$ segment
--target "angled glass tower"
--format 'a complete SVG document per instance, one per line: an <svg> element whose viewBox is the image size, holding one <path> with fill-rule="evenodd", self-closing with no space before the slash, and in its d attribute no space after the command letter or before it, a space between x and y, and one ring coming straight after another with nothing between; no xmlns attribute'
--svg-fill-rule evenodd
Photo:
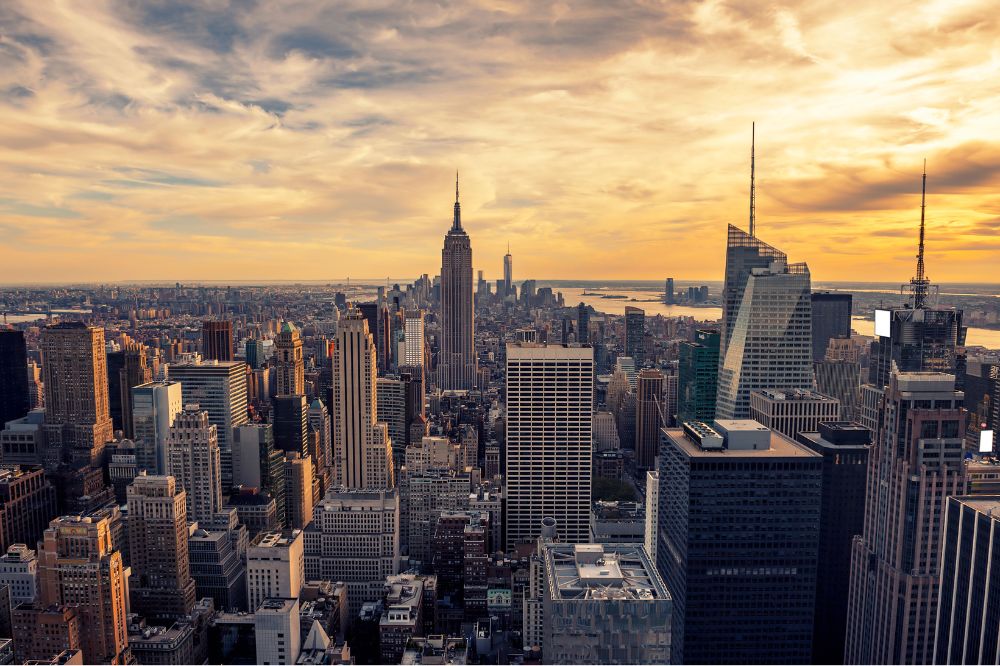
<svg viewBox="0 0 1000 666"><path fill-rule="evenodd" d="M729 419L749 418L749 399L751 391L763 389L812 389L812 331L811 327L810 274L805 263L788 264L785 254L730 225L727 260L716 418Z"/></svg>

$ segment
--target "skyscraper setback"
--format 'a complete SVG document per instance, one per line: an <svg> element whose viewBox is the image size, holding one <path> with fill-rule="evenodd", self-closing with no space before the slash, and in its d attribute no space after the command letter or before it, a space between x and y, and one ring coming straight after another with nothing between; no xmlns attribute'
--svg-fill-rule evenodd
<svg viewBox="0 0 1000 666"><path fill-rule="evenodd" d="M438 385L445 390L469 390L475 388L477 371L474 340L474 320L472 254L470 239L461 224L458 182L456 174L456 197L454 207L453 225L446 235L442 252L441 287L441 337L438 364Z"/></svg>

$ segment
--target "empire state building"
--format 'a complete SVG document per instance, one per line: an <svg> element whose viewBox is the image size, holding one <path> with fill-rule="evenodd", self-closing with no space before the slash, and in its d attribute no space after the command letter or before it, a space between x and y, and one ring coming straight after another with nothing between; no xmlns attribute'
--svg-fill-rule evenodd
<svg viewBox="0 0 1000 666"><path fill-rule="evenodd" d="M461 225L457 174L453 224L445 238L442 253L441 286L441 321L442 336L437 367L439 387L445 390L469 390L475 387L477 370L474 340L473 281L471 239Z"/></svg>

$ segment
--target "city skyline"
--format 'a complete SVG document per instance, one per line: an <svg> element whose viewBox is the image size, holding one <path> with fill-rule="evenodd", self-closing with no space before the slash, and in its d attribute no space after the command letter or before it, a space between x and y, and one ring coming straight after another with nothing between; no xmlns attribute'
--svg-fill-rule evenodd
<svg viewBox="0 0 1000 666"><path fill-rule="evenodd" d="M440 236L446 229L450 173L461 169L467 228L486 274L499 275L508 241L521 275L632 279L671 274L694 280L719 279L724 224L748 224L750 124L756 120L757 235L809 262L818 282L862 276L875 281L903 282L911 276L916 244L922 159L928 158L928 273L936 283L980 281L995 261L1000 149L991 139L997 92L980 83L997 70L988 55L997 20L983 3L929 5L912 12L887 4L861 9L802 2L775 9L738 9L710 1L661 10L646 6L555 6L545 11L515 4L445 8L312 6L279 12L265 5L237 10L223 5L123 6L112 2L75 7L23 2L0 9L5 120L0 132L1 283L191 279L196 280L328 279L332 247L338 275L377 275L403 264L434 275ZM295 256L294 268L260 259L275 253Z"/></svg>

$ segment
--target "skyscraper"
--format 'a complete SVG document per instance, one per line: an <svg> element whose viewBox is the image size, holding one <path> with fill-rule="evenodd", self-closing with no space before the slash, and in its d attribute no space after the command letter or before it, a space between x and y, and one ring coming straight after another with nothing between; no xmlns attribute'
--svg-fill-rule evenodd
<svg viewBox="0 0 1000 666"><path fill-rule="evenodd" d="M129 563L133 570L129 585L131 610L150 620L172 621L190 613L195 603L195 583L190 574L186 501L185 492L171 476L148 476L143 473L127 488L128 513L127 526L129 550Z"/></svg>
<svg viewBox="0 0 1000 666"><path fill-rule="evenodd" d="M405 452L406 430L406 385L402 380L389 377L378 377L376 382L377 402L377 420L386 424L388 434L391 440L395 460L398 465L403 459Z"/></svg>
<svg viewBox="0 0 1000 666"><path fill-rule="evenodd" d="M820 361L824 359L830 339L841 338L849 338L851 333L852 293L815 292L811 294L812 347L813 361Z"/></svg>
<svg viewBox="0 0 1000 666"><path fill-rule="evenodd" d="M589 309L582 301L577 308L577 342L584 344L589 343Z"/></svg>
<svg viewBox="0 0 1000 666"><path fill-rule="evenodd" d="M109 410L109 394L107 378L104 329L77 322L51 324L42 331L40 345L43 361L43 379L45 390L45 430L47 444L46 467L54 466L64 459L78 465L92 463L99 459L106 443L113 440L113 424Z"/></svg>
<svg viewBox="0 0 1000 666"><path fill-rule="evenodd" d="M0 550L5 550L14 543L34 544L40 539L50 520L58 511L56 489L46 477L43 469L39 466L5 464L0 469Z"/></svg>
<svg viewBox="0 0 1000 666"><path fill-rule="evenodd" d="M315 477L312 457L295 452L288 452L285 457L285 482L286 486L285 499L285 525L290 528L301 529L311 520L314 503L314 491L313 482Z"/></svg>
<svg viewBox="0 0 1000 666"><path fill-rule="evenodd" d="M404 358L401 365L411 370L417 368L423 369L425 365L425 359L424 350L425 346L424 331L424 314L422 310L407 310L405 314L404 345Z"/></svg>
<svg viewBox="0 0 1000 666"><path fill-rule="evenodd" d="M126 580L120 552L113 547L110 518L73 515L54 519L46 530L38 552L39 566L40 602L45 606L54 604L75 606L81 620L81 639L84 663L126 664L132 661L128 649L126 611Z"/></svg>
<svg viewBox="0 0 1000 666"><path fill-rule="evenodd" d="M733 331L751 272L755 268L767 269L774 262L787 263L787 256L783 252L764 243L755 237L752 232L748 233L732 225L728 225L725 277L722 295L723 324L720 333L720 368L733 335Z"/></svg>
<svg viewBox="0 0 1000 666"><path fill-rule="evenodd" d="M303 456L308 455L308 405L304 395L280 395L275 397L273 401L274 410L272 416L274 441L277 448L285 452L296 452Z"/></svg>
<svg viewBox="0 0 1000 666"><path fill-rule="evenodd" d="M8 421L19 419L26 415L30 408L28 385L26 346L23 331L0 328L0 428Z"/></svg>
<svg viewBox="0 0 1000 666"><path fill-rule="evenodd" d="M678 405L677 422L694 421L711 422L715 417L715 405L717 394L720 334L718 330L706 329L696 330L694 341L686 341L679 344L678 383Z"/></svg>
<svg viewBox="0 0 1000 666"><path fill-rule="evenodd" d="M664 428L660 450L657 565L674 601L671 664L728 663L810 663L821 502L821 456L750 420L717 420L718 431L698 422L685 423L681 429Z"/></svg>
<svg viewBox="0 0 1000 666"><path fill-rule="evenodd" d="M1000 531L997 524L1000 519L1000 498L994 497L947 497L943 529L943 548L941 553L940 604L937 610L934 657L934 664L996 664L1000 637L1000 588L993 573L994 554L1000 551Z"/></svg>
<svg viewBox="0 0 1000 666"><path fill-rule="evenodd" d="M249 608L255 612L266 599L275 597L298 598L305 580L305 569L303 532L298 529L281 532L267 532L257 535L247 551L247 581Z"/></svg>
<svg viewBox="0 0 1000 666"><path fill-rule="evenodd" d="M445 390L469 390L475 388L477 373L477 364L474 340L474 321L472 267L472 251L469 237L461 225L458 183L456 174L456 196L452 229L446 235L442 252L441 289L441 337L438 361L438 385Z"/></svg>
<svg viewBox="0 0 1000 666"><path fill-rule="evenodd" d="M853 540L844 662L849 664L932 663L940 578L941 528L946 497L965 492L963 442L966 426L962 392L955 390L955 376L931 372L893 373L883 400L882 419L869 459L865 521L862 536Z"/></svg>
<svg viewBox="0 0 1000 666"><path fill-rule="evenodd" d="M667 278L665 282L664 299L665 304L670 305L674 304L674 278Z"/></svg>
<svg viewBox="0 0 1000 666"><path fill-rule="evenodd" d="M247 406L247 366L244 362L224 361L197 361L169 366L169 378L182 383L183 404L197 404L208 413L210 422L216 426L222 461L222 477L223 487L228 489L232 485L231 434L234 428L249 421Z"/></svg>
<svg viewBox="0 0 1000 666"><path fill-rule="evenodd" d="M509 548L536 540L543 517L551 517L558 521L560 532L569 543L588 542L589 536L592 448L593 352L590 347L520 343L507 345L507 371L506 470L508 506L506 542Z"/></svg>
<svg viewBox="0 0 1000 666"><path fill-rule="evenodd" d="M121 350L107 354L109 393L109 408L114 424L115 430L123 430L125 438L134 438L132 415L131 388L152 381L152 369L147 366L146 345L127 339L122 341Z"/></svg>
<svg viewBox="0 0 1000 666"><path fill-rule="evenodd" d="M504 274L504 297L510 295L513 289L512 266L512 256L510 253L509 242L506 255L505 253L503 264Z"/></svg>
<svg viewBox="0 0 1000 666"><path fill-rule="evenodd" d="M202 331L202 355L206 360L229 361L234 361L232 321L227 320L219 321L204 321Z"/></svg>
<svg viewBox="0 0 1000 666"><path fill-rule="evenodd" d="M856 421L859 417L860 387L860 365L857 361L825 359L814 363L814 370L817 392L835 398L840 402L840 420L847 421Z"/></svg>
<svg viewBox="0 0 1000 666"><path fill-rule="evenodd" d="M313 520L304 532L305 570L307 580L328 580L347 582L351 617L356 617L365 602L382 600L385 577L399 572L400 560L400 505L398 490L347 490L333 488L314 509Z"/></svg>
<svg viewBox="0 0 1000 666"><path fill-rule="evenodd" d="M303 346L298 329L286 320L281 326L280 330L274 341L276 364L276 395L305 395Z"/></svg>
<svg viewBox="0 0 1000 666"><path fill-rule="evenodd" d="M806 264L785 264L783 260L776 260L765 268L754 268L746 278L744 291L739 301L737 316L733 319L728 340L724 339L724 355L719 372L716 417L726 419L748 418L750 411L750 392L762 389L812 389L810 274ZM724 309L724 321L729 312Z"/></svg>
<svg viewBox="0 0 1000 666"><path fill-rule="evenodd" d="M210 422L208 413L195 404L185 406L185 410L178 414L168 436L168 473L175 478L178 485L186 491L188 519L192 521L210 521L221 509L223 504L220 454L216 426Z"/></svg>
<svg viewBox="0 0 1000 666"><path fill-rule="evenodd" d="M317 397L309 406L307 415L309 428L317 433L317 452L313 454L314 462L318 468L327 468L332 466L333 459L332 446L331 422L328 410Z"/></svg>
<svg viewBox="0 0 1000 666"><path fill-rule="evenodd" d="M339 484L351 489L392 487L394 483L394 472L391 443L386 424L377 422L376 355L373 339L365 319L357 309L350 309L341 319L337 334L337 342L333 360L333 396L331 420L333 434L334 466L339 476Z"/></svg>
<svg viewBox="0 0 1000 666"><path fill-rule="evenodd" d="M843 664L843 658L847 612L848 587L844 582L849 581L852 540L863 531L864 523L868 455L870 451L871 431L857 424L841 422L819 423L817 432L800 432L795 440L823 456L822 495L817 583L812 649L814 664Z"/></svg>
<svg viewBox="0 0 1000 666"><path fill-rule="evenodd" d="M662 372L656 369L644 369L639 372L637 380L636 403L636 453L635 458L636 472L644 478L645 472L653 468L658 449L661 429L666 425L663 398L665 377Z"/></svg>
<svg viewBox="0 0 1000 666"><path fill-rule="evenodd" d="M165 474L167 470L167 442L169 431L177 414L182 411L183 405L181 383L174 381L146 383L132 388L132 417L136 447L136 464L138 469L144 469L151 474Z"/></svg>
<svg viewBox="0 0 1000 666"><path fill-rule="evenodd" d="M964 374L964 349L966 330L962 324L963 312L954 308L932 307L929 302L930 279L925 275L924 255L926 177L925 170L923 181L916 275L910 281L908 287L910 294L909 302L902 307L888 310L875 310L875 340L872 345L868 381L878 389L888 386L893 364L901 372L915 372L919 371L953 373L960 382Z"/></svg>
<svg viewBox="0 0 1000 666"><path fill-rule="evenodd" d="M642 309L631 306L626 306L625 311L625 334L624 355L633 358L637 367L641 367L644 358L645 314Z"/></svg>

